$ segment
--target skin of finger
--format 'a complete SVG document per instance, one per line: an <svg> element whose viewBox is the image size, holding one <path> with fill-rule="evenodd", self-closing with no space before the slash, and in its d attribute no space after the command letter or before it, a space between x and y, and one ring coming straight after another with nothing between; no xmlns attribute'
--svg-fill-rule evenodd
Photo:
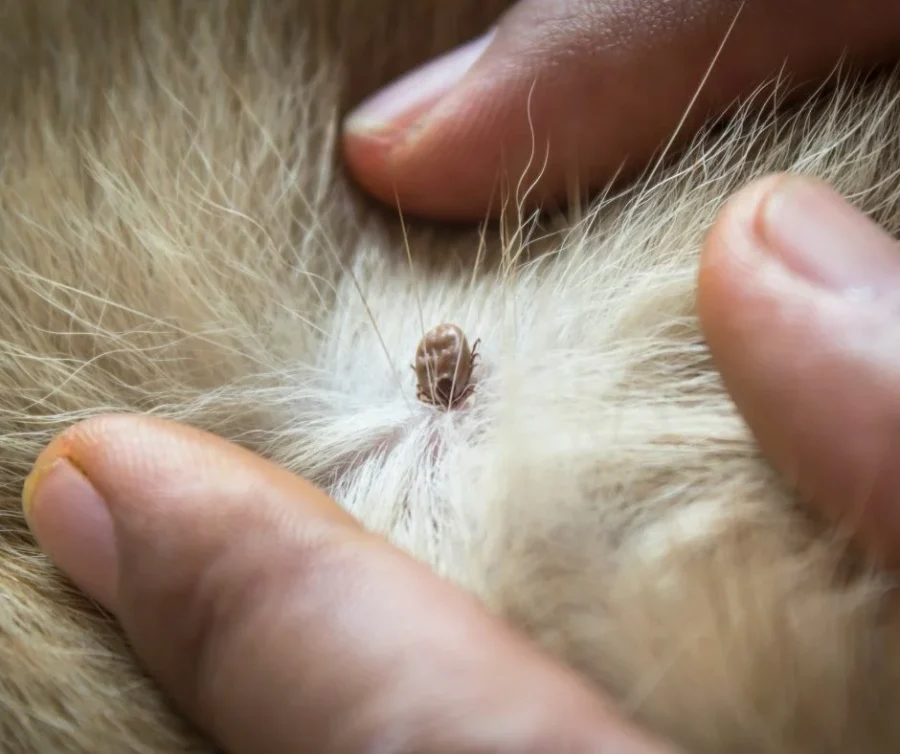
<svg viewBox="0 0 900 754"><path fill-rule="evenodd" d="M900 507L896 502L900 484L900 359L900 322L896 300L866 305L830 293L797 277L760 252L754 241L755 208L759 198L780 176L770 176L738 193L725 207L707 238L700 268L697 308L708 344L728 390L767 457L806 500L849 533L879 565L900 566Z"/></svg>
<svg viewBox="0 0 900 754"><path fill-rule="evenodd" d="M115 611L146 667L189 715L234 753L404 751L500 752L593 751L609 745L625 752L658 752L664 750L628 726L571 672L545 657L463 594L376 536L368 534L313 485L241 449L191 428L151 419L107 415L76 426L48 447L41 462L63 454L82 470L110 504L118 545L120 574Z"/></svg>
<svg viewBox="0 0 900 754"><path fill-rule="evenodd" d="M675 4L664 0L522 0L501 19L490 47L459 84L406 139L395 141L349 133L344 138L345 160L362 187L389 205L399 201L405 212L451 221L472 221L500 211L511 190L537 182L526 203L533 204L567 200L572 192L597 188L616 177L627 178L642 170L675 131L734 20L736 25L673 144L682 145L710 115L724 113L739 95L747 95L780 73L793 77L799 94L828 76L845 53L848 65L867 65L900 57L900 5L893 0L763 0L745 3L734 0L687 0Z"/></svg>

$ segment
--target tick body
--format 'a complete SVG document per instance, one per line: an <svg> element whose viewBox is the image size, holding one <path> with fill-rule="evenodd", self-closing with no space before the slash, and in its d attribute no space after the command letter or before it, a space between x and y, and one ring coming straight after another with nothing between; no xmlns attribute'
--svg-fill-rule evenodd
<svg viewBox="0 0 900 754"><path fill-rule="evenodd" d="M472 391L473 385L471 381L473 366L477 356L478 341L470 348L467 338L458 326L445 323L433 328L424 335L417 348L413 367L417 380L417 398L424 403L450 409L464 401Z"/></svg>

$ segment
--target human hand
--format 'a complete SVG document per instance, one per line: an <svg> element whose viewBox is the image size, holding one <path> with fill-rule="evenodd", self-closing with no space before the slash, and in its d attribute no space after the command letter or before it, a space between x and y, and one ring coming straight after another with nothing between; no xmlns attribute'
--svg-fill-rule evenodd
<svg viewBox="0 0 900 754"><path fill-rule="evenodd" d="M900 566L900 260L900 244L826 186L806 178L778 175L753 183L730 200L707 238L699 279L698 309L708 342L727 387L767 456L815 507L844 526L881 565Z"/></svg>
<svg viewBox="0 0 900 754"><path fill-rule="evenodd" d="M527 198L531 204L563 200L570 185L588 189L641 170L677 131L673 146L683 144L709 117L724 113L740 96L748 96L773 79L789 77L799 92L825 81L844 56L849 68L863 67L900 59L900 3L893 0L601 0L520 0L501 20L491 36L470 43L371 99L347 120L343 145L348 166L364 188L389 205L398 201L404 212L446 220L477 221L500 209L503 196L496 190L498 176L536 186Z"/></svg>
<svg viewBox="0 0 900 754"><path fill-rule="evenodd" d="M234 753L356 752L383 745L393 751L468 752L592 751L606 747L643 754L666 752L665 746L639 734L565 668L551 661L460 592L364 529L312 485L230 444L192 429L145 418L113 416L78 424L52 443L39 459L24 495L28 521L44 549L75 583L118 617L145 666L187 715ZM730 391L770 457L821 508L834 517L852 515L861 540L894 564L900 561L895 447L900 413L897 305L900 288L900 254L896 242L826 189L804 179L771 177L744 190L728 204L709 236L701 268L698 307L708 340Z"/></svg>
<svg viewBox="0 0 900 754"><path fill-rule="evenodd" d="M43 548L80 588L115 614L148 671L189 717L233 754L393 752L443 754L535 754L610 751L635 754L672 752L637 732L572 672L548 658L464 594L363 528L324 494L309 483L225 441L187 427L142 417L109 416L86 421L61 434L41 455L22 495L27 519Z"/></svg>

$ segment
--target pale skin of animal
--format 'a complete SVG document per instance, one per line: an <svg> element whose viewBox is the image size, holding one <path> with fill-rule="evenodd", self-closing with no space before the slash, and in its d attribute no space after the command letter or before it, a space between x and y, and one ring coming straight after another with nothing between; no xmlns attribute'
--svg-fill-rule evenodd
<svg viewBox="0 0 900 754"><path fill-rule="evenodd" d="M895 77L825 96L779 129L747 118L615 203L589 205L596 226L566 218L539 275L497 231L486 252L503 260L500 270L391 266L403 244L382 214L357 205L333 165L335 100L355 101L410 63L384 60L405 32L424 56L461 39L424 40L422 29L463 34L454 20L489 7L387 7L330 1L319 4L228 4L13 4L0 25L12 64L4 70L3 249L2 429L4 510L0 663L0 749L11 752L206 752L218 742L231 752L487 751L773 752L897 751L891 581L845 553L837 535L808 518L758 456L758 444L814 504L839 519L851 513L854 535L883 558L897 552L895 523L896 323L898 196L886 177L900 168L887 144L900 124ZM431 322L462 312L491 343L491 368L469 411L444 425L409 411L410 384L394 377L418 337L417 303ZM420 148L371 161L371 131L346 154L363 183L395 180L405 210L464 217L489 207L476 176L456 185L440 167L439 130L423 129ZM848 24L847 5L816 5L817 18L878 54L895 7L866 6L871 26ZM674 72L679 47L710 52L696 41L710 17L697 12L653 59ZM517 72L500 45L483 61L477 89L501 105L517 98L489 87L491 66ZM411 256L458 253L456 238L412 229ZM878 223L817 183L761 174L799 170L830 180ZM637 44L629 58L635 91L672 91L665 76L648 88ZM757 15L741 48L786 20ZM449 103L442 122L483 123L476 100L466 119ZM444 205L407 176L444 183ZM554 4L521 3L508 25ZM819 69L833 65L833 37L824 34ZM15 495L33 463L25 494L26 531ZM680 107L674 100L655 132L666 132ZM736 400L756 440L732 410ZM623 145L603 137L615 158Z"/></svg>

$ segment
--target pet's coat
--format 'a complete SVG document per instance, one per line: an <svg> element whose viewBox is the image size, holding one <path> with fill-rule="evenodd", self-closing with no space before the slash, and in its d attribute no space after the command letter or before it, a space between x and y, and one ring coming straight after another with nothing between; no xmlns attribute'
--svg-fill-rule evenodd
<svg viewBox="0 0 900 754"><path fill-rule="evenodd" d="M101 411L140 411L189 422L237 441L324 486L355 515L465 588L613 694L628 714L696 754L886 754L900 750L900 684L890 582L853 564L843 538L811 518L766 465L725 394L702 340L693 307L697 256L704 233L727 195L750 178L773 169L790 169L825 177L895 234L900 228L900 78L842 86L788 116L766 108L704 137L681 160L616 198L603 197L570 218L467 231L416 225L408 230L409 254L395 215L362 199L342 174L336 149L341 113L391 77L485 28L506 3L476 0L273 0L191 3L162 0L1 0L0 19L0 485L4 517L0 545L0 750L9 754L115 752L178 754L213 750L175 715L138 669L115 625L84 600L38 551L19 513L20 486L39 450L62 428ZM467 407L448 412L416 400L415 350L426 329L451 321L480 346Z"/></svg>

